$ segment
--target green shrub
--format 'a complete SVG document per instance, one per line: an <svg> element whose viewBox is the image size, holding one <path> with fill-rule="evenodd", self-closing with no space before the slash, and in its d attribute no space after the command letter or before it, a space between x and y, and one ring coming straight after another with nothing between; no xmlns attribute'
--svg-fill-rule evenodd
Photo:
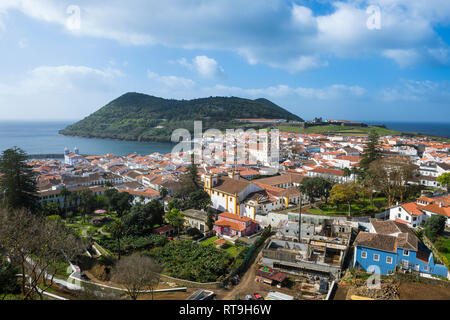
<svg viewBox="0 0 450 320"><path fill-rule="evenodd" d="M227 274L229 268L232 261L231 256L222 250L217 249L213 246L204 246L187 241L172 241L165 246L146 252L145 254L154 258L164 265L166 273L170 276L196 282L211 282L216 281L220 277Z"/></svg>

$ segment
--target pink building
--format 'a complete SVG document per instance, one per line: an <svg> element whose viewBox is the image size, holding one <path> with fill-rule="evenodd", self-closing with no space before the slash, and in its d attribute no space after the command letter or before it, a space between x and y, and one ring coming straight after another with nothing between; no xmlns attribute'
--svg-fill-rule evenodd
<svg viewBox="0 0 450 320"><path fill-rule="evenodd" d="M217 235L234 236L249 236L255 233L260 230L259 225L253 220L247 217L237 215L232 213L224 212L218 216L218 220L215 222L214 229Z"/></svg>

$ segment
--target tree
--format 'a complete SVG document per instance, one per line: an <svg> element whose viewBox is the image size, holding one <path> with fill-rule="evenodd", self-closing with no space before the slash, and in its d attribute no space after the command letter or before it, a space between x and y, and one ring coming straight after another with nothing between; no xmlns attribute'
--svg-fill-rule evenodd
<svg viewBox="0 0 450 320"><path fill-rule="evenodd" d="M25 300L33 299L36 294L43 300L43 292L47 291L53 284L53 280L61 263L65 261L73 259L78 255L82 253L87 246L87 244L65 228L62 224L55 221L49 221L40 215L36 215L27 210L23 209L10 211L4 209L0 211L0 246L4 251L6 256L9 257L12 263L18 266L21 275L19 280L21 287L22 298Z"/></svg>
<svg viewBox="0 0 450 320"><path fill-rule="evenodd" d="M184 203L183 205L183 209L191 209L191 208L199 210L206 210L211 204L211 199L209 195L206 191L200 189L189 194L188 198L187 199Z"/></svg>
<svg viewBox="0 0 450 320"><path fill-rule="evenodd" d="M45 216L50 216L54 215L59 214L60 210L60 207L58 202L50 201L52 202L49 202L42 204L42 211Z"/></svg>
<svg viewBox="0 0 450 320"><path fill-rule="evenodd" d="M173 199L169 201L167 205L167 210L169 211L175 208L181 210L183 206L183 204L180 199Z"/></svg>
<svg viewBox="0 0 450 320"><path fill-rule="evenodd" d="M80 201L81 213L83 218L83 222L85 222L85 218L87 214L88 215L92 214L95 209L96 201L96 199L91 189L85 189L80 192Z"/></svg>
<svg viewBox="0 0 450 320"><path fill-rule="evenodd" d="M124 234L124 228L121 219L118 219L112 223L112 225L110 229L112 238L117 240L118 252L118 260L122 259L121 258L121 250L120 241Z"/></svg>
<svg viewBox="0 0 450 320"><path fill-rule="evenodd" d="M208 230L213 230L214 225L215 221L215 213L214 213L212 208L208 208L207 213L207 217L206 226L210 229Z"/></svg>
<svg viewBox="0 0 450 320"><path fill-rule="evenodd" d="M174 208L166 213L165 217L168 222L174 227L177 228L178 234L179 232L180 227L182 227L184 223L184 216L182 212L178 209Z"/></svg>
<svg viewBox="0 0 450 320"><path fill-rule="evenodd" d="M324 197L327 202L329 197L329 193L333 185L330 181L319 177L305 177L302 181L299 187L299 191L307 196L310 203L314 203L316 198L320 198Z"/></svg>
<svg viewBox="0 0 450 320"><path fill-rule="evenodd" d="M375 161L380 158L381 154L378 148L379 141L379 137L377 133L375 131L371 131L368 137L368 141L361 156L361 160L360 161L359 166L362 171L363 174L369 169L370 165L373 161Z"/></svg>
<svg viewBox="0 0 450 320"><path fill-rule="evenodd" d="M31 168L27 164L27 155L22 149L15 147L14 148L5 150L2 154L0 160L0 193L3 197L3 205L14 209L27 208L25 209L35 210L39 208L38 203L35 175Z"/></svg>
<svg viewBox="0 0 450 320"><path fill-rule="evenodd" d="M344 178L345 177L350 177L351 175L352 174L350 169L346 167L346 168L343 169Z"/></svg>
<svg viewBox="0 0 450 320"><path fill-rule="evenodd" d="M448 188L450 184L450 172L446 172L442 174L436 179L436 180L441 186L447 189L449 189Z"/></svg>
<svg viewBox="0 0 450 320"><path fill-rule="evenodd" d="M71 193L67 188L66 186L63 186L60 191L60 196L64 197L63 198L63 202L65 213L66 217L67 216L68 204L69 203L67 203L70 197Z"/></svg>
<svg viewBox="0 0 450 320"><path fill-rule="evenodd" d="M3 301L8 294L16 294L20 293L20 286L17 279L18 270L9 262L7 262L5 258L0 255L0 299Z"/></svg>
<svg viewBox="0 0 450 320"><path fill-rule="evenodd" d="M105 187L109 189L114 187L113 183L110 181L106 181L104 185Z"/></svg>
<svg viewBox="0 0 450 320"><path fill-rule="evenodd" d="M199 190L200 188L197 165L195 164L193 158L193 154L191 158L191 163L187 168L187 170L183 177L183 178L182 182L183 188L182 192L184 197L194 192Z"/></svg>
<svg viewBox="0 0 450 320"><path fill-rule="evenodd" d="M73 191L69 196L69 201L73 207L77 208L79 204L80 198L80 193L77 191Z"/></svg>
<svg viewBox="0 0 450 320"><path fill-rule="evenodd" d="M105 202L108 207L108 211L114 211L120 216L121 216L131 209L134 197L127 192L120 192L115 189L107 189L104 194L104 198Z"/></svg>
<svg viewBox="0 0 450 320"><path fill-rule="evenodd" d="M151 258L139 255L131 255L133 256L126 257L119 261L117 263L112 272L112 280L117 283L124 286L126 289L127 295L133 300L137 300L140 295L144 293L143 291L151 291L153 297L154 288L158 285L160 277L159 273L162 271L162 267Z"/></svg>
<svg viewBox="0 0 450 320"><path fill-rule="evenodd" d="M348 214L351 218L351 204L359 198L361 192L361 188L357 183L353 182L347 182L343 184L338 184L334 185L330 193L332 201L337 204L342 203L348 203Z"/></svg>
<svg viewBox="0 0 450 320"><path fill-rule="evenodd" d="M307 196L310 203L314 203L317 196L316 186L314 178L306 177L305 177L298 188L300 192L301 192Z"/></svg>
<svg viewBox="0 0 450 320"><path fill-rule="evenodd" d="M122 217L123 226L125 234L129 236L145 236L149 234L153 226L162 224L163 220L164 210L163 205L157 200L153 200L146 204L138 203L133 206L129 212Z"/></svg>
<svg viewBox="0 0 450 320"><path fill-rule="evenodd" d="M439 235L440 237L444 232L447 218L445 216L437 215L433 215L426 221L424 229L425 233L425 234L430 240L435 241Z"/></svg>
<svg viewBox="0 0 450 320"><path fill-rule="evenodd" d="M410 163L410 161L401 157L393 157L387 158L383 157L376 160L371 163L368 172L374 184L374 186L386 196L388 200L388 206L391 207L393 203L394 199L398 198L402 203L408 188L408 182L413 176L416 167Z"/></svg>
<svg viewBox="0 0 450 320"><path fill-rule="evenodd" d="M161 187L159 191L160 193L161 198L165 198L169 193L168 189L165 187Z"/></svg>

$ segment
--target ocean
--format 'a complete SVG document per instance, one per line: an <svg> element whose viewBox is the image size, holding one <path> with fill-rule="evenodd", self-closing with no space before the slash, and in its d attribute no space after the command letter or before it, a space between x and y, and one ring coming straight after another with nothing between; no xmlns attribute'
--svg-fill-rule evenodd
<svg viewBox="0 0 450 320"><path fill-rule="evenodd" d="M65 146L72 151L76 146L81 154L94 155L111 153L122 156L136 152L141 155L147 155L156 152L166 154L172 151L174 144L169 143L124 141L100 139L91 139L65 136L58 134L58 131L73 123L69 121L51 122L29 122L7 121L0 121L0 151L16 146L21 148L29 154L63 154ZM450 137L450 123L431 123L383 122L374 122L366 121L366 123L373 124L384 124L390 129L406 132L418 132L426 134Z"/></svg>
<svg viewBox="0 0 450 320"><path fill-rule="evenodd" d="M172 151L174 144L169 143L149 142L141 142L100 139L92 139L64 136L59 134L58 131L73 123L69 121L63 122L28 122L6 121L0 121L0 152L14 146L19 147L31 155L44 154L63 154L66 146L71 152L76 146L79 150L80 154L89 155L101 155L111 153L121 156L136 152L137 154L146 155L156 152L166 154Z"/></svg>
<svg viewBox="0 0 450 320"><path fill-rule="evenodd" d="M432 122L405 122L381 121L377 122L371 121L362 121L368 124L384 124L387 128L398 131L402 132L406 132L419 133L440 136L450 138L450 123Z"/></svg>

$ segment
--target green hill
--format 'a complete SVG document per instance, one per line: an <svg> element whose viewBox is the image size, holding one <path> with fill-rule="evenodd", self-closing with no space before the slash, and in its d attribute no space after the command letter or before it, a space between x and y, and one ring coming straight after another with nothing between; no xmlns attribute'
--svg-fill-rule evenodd
<svg viewBox="0 0 450 320"><path fill-rule="evenodd" d="M165 99L138 93L127 93L108 104L86 118L60 131L61 134L73 136L145 141L169 141L173 130L183 127L193 132L194 121L203 121L203 129L214 128L221 130L238 127L251 128L261 128L265 125L247 124L243 125L232 120L239 118L268 118L285 119L291 121L302 121L302 119L268 100L264 99L251 100L234 97L213 97L190 100L181 100Z"/></svg>

